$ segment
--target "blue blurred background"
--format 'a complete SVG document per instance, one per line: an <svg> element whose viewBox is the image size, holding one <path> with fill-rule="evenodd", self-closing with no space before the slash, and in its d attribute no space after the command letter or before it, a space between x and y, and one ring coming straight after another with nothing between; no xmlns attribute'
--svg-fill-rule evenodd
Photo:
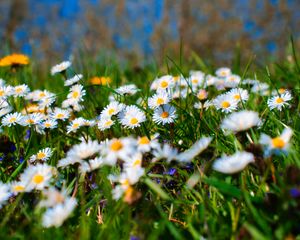
<svg viewBox="0 0 300 240"><path fill-rule="evenodd" d="M300 0L212 0L208 1L190 0L49 0L0 0L0 23L2 43L8 43L1 50L2 55L10 49L52 61L68 57L80 49L92 55L112 51L122 58L138 61L151 58L160 59L165 55L178 53L182 42L183 48L183 53L188 56L194 51L204 58L209 58L221 62L225 62L232 58L235 48L239 45L245 57L255 54L264 58L281 58L285 56L290 35L292 33L298 45L300 36L299 28L300 24Z"/></svg>

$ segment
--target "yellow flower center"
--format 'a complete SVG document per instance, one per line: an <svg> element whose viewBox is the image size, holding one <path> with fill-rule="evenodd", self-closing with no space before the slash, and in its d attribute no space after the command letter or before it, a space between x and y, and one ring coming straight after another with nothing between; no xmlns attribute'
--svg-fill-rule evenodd
<svg viewBox="0 0 300 240"><path fill-rule="evenodd" d="M164 100L162 98L158 98L157 100L157 104L160 105L164 103Z"/></svg>
<svg viewBox="0 0 300 240"><path fill-rule="evenodd" d="M283 94L286 90L283 88L281 88L277 91L281 94Z"/></svg>
<svg viewBox="0 0 300 240"><path fill-rule="evenodd" d="M160 85L161 85L162 88L164 88L168 87L168 82L166 81L162 81Z"/></svg>
<svg viewBox="0 0 300 240"><path fill-rule="evenodd" d="M4 95L4 91L2 90L0 90L0 96L3 96Z"/></svg>
<svg viewBox="0 0 300 240"><path fill-rule="evenodd" d="M180 76L174 76L173 79L174 81L178 81L180 78Z"/></svg>
<svg viewBox="0 0 300 240"><path fill-rule="evenodd" d="M72 94L73 99L74 98L78 98L79 96L79 92L78 91L74 91Z"/></svg>
<svg viewBox="0 0 300 240"><path fill-rule="evenodd" d="M137 124L138 123L138 119L136 118L131 118L130 123L131 124Z"/></svg>
<svg viewBox="0 0 300 240"><path fill-rule="evenodd" d="M74 128L78 128L79 126L79 124L78 123L74 123L72 127Z"/></svg>
<svg viewBox="0 0 300 240"><path fill-rule="evenodd" d="M38 153L37 154L37 159L42 159L46 157L46 154L44 152L40 152Z"/></svg>
<svg viewBox="0 0 300 240"><path fill-rule="evenodd" d="M139 144L149 144L150 143L149 139L145 136L143 138L142 136L139 140Z"/></svg>
<svg viewBox="0 0 300 240"><path fill-rule="evenodd" d="M194 79L193 78L192 83L197 84L198 83L198 79Z"/></svg>
<svg viewBox="0 0 300 240"><path fill-rule="evenodd" d="M57 113L57 118L63 118L64 116L64 114L60 113L58 115Z"/></svg>
<svg viewBox="0 0 300 240"><path fill-rule="evenodd" d="M109 126L113 123L111 122L113 121L109 120L103 125L108 126Z"/></svg>
<svg viewBox="0 0 300 240"><path fill-rule="evenodd" d="M13 190L17 192L20 192L25 190L25 187L20 185L17 185L13 187Z"/></svg>
<svg viewBox="0 0 300 240"><path fill-rule="evenodd" d="M274 138L272 140L272 145L276 148L280 148L280 149L284 147L285 145L285 143L282 138L278 137Z"/></svg>
<svg viewBox="0 0 300 240"><path fill-rule="evenodd" d="M13 117L9 119L9 122L12 123L16 121L17 120L16 117Z"/></svg>
<svg viewBox="0 0 300 240"><path fill-rule="evenodd" d="M206 98L206 95L204 91L200 91L197 96L199 100L202 100Z"/></svg>
<svg viewBox="0 0 300 240"><path fill-rule="evenodd" d="M123 147L123 145L121 141L119 140L114 140L111 145L110 147L112 151L118 151L122 149Z"/></svg>
<svg viewBox="0 0 300 240"><path fill-rule="evenodd" d="M231 104L227 101L223 101L221 104L222 109L223 108L227 108L231 106Z"/></svg>
<svg viewBox="0 0 300 240"><path fill-rule="evenodd" d="M134 161L133 165L134 167L139 166L141 165L142 161L139 159L138 159Z"/></svg>
<svg viewBox="0 0 300 240"><path fill-rule="evenodd" d="M280 104L280 103L284 102L283 98L280 98L280 97L276 99L276 103Z"/></svg>
<svg viewBox="0 0 300 240"><path fill-rule="evenodd" d="M27 119L27 123L30 124L34 124L34 120L32 119Z"/></svg>
<svg viewBox="0 0 300 240"><path fill-rule="evenodd" d="M43 125L48 128L52 126L50 123L47 122Z"/></svg>
<svg viewBox="0 0 300 240"><path fill-rule="evenodd" d="M109 112L108 110L109 115L112 115L115 111L115 109L109 109Z"/></svg>
<svg viewBox="0 0 300 240"><path fill-rule="evenodd" d="M33 177L32 181L36 184L39 184L43 182L44 181L44 177L42 175L38 174L37 174Z"/></svg>
<svg viewBox="0 0 300 240"><path fill-rule="evenodd" d="M20 87L18 88L17 88L14 90L18 93L20 93L24 90Z"/></svg>
<svg viewBox="0 0 300 240"><path fill-rule="evenodd" d="M238 100L242 99L241 98L239 94L235 94L234 97L234 99Z"/></svg>
<svg viewBox="0 0 300 240"><path fill-rule="evenodd" d="M169 115L169 113L165 111L163 113L162 111L161 117L163 118L167 118Z"/></svg>
<svg viewBox="0 0 300 240"><path fill-rule="evenodd" d="M42 91L39 95L40 98L42 98L46 96L47 95L43 92Z"/></svg>

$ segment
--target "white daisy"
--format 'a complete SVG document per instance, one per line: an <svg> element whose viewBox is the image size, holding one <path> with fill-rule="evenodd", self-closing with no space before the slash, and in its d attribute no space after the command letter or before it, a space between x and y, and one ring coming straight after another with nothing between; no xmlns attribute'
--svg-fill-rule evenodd
<svg viewBox="0 0 300 240"><path fill-rule="evenodd" d="M57 121L54 119L50 119L52 118L48 119L47 119L40 124L43 129L53 129L57 127Z"/></svg>
<svg viewBox="0 0 300 240"><path fill-rule="evenodd" d="M187 150L177 155L176 158L179 162L189 162L192 160L203 151L206 149L212 140L212 137L203 137L197 141Z"/></svg>
<svg viewBox="0 0 300 240"><path fill-rule="evenodd" d="M60 73L65 71L66 69L70 67L72 63L69 61L65 61L61 62L62 63L56 65L51 68L51 75L55 75L56 73Z"/></svg>
<svg viewBox="0 0 300 240"><path fill-rule="evenodd" d="M164 146L160 146L153 150L153 152L152 152L154 156L153 160L154 162L158 161L162 159L166 159L168 161L166 162L171 162L171 161L176 159L178 155L178 151L177 149L170 146L170 145L166 143L162 145Z"/></svg>
<svg viewBox="0 0 300 240"><path fill-rule="evenodd" d="M68 79L65 81L64 86L69 86L73 85L73 84L78 82L79 81L83 78L83 75L82 74L78 74L72 77L73 78Z"/></svg>
<svg viewBox="0 0 300 240"><path fill-rule="evenodd" d="M177 116L176 114L176 110L173 106L166 104L168 105L163 105L159 107L154 110L153 119L154 122L158 124L162 124L163 125L173 123Z"/></svg>
<svg viewBox="0 0 300 240"><path fill-rule="evenodd" d="M225 87L230 88L237 87L239 84L241 80L241 77L237 75L233 74L230 75L225 78L225 82L224 83Z"/></svg>
<svg viewBox="0 0 300 240"><path fill-rule="evenodd" d="M21 125L26 126L35 125L39 124L43 121L44 117L44 115L40 113L33 113L31 114L25 115L22 119L22 121L20 123Z"/></svg>
<svg viewBox="0 0 300 240"><path fill-rule="evenodd" d="M42 149L36 153L37 154L31 156L29 160L29 162L33 163L34 162L37 160L40 161L45 161L49 160L49 159L52 155L53 152L51 148L45 148L43 149Z"/></svg>
<svg viewBox="0 0 300 240"><path fill-rule="evenodd" d="M137 85L131 84L127 85L125 85L120 87L115 90L115 91L121 95L125 95L125 94L129 95L133 95L138 91L140 90L135 86Z"/></svg>
<svg viewBox="0 0 300 240"><path fill-rule="evenodd" d="M148 152L152 149L159 147L159 144L156 138L149 139L147 136L142 136L144 137L138 137L137 142L137 149L138 151L143 153Z"/></svg>
<svg viewBox="0 0 300 240"><path fill-rule="evenodd" d="M82 101L83 101L83 96L85 96L86 92L83 88L83 86L79 84L77 84L73 86L70 89L70 91L67 97L67 98L69 101L71 105L73 105ZM73 103L75 104L72 104Z"/></svg>
<svg viewBox="0 0 300 240"><path fill-rule="evenodd" d="M151 109L154 109L162 105L167 104L170 102L170 98L167 92L163 91L159 91L161 92L155 94L150 98L148 100L148 104Z"/></svg>
<svg viewBox="0 0 300 240"><path fill-rule="evenodd" d="M0 117L2 117L7 114L13 111L13 108L11 107L3 107L5 108L1 108L0 111Z"/></svg>
<svg viewBox="0 0 300 240"><path fill-rule="evenodd" d="M10 128L10 126L22 123L23 119L23 117L20 113L14 112L16 113L13 113L5 115L5 116L2 120L2 125L5 126L9 126Z"/></svg>
<svg viewBox="0 0 300 240"><path fill-rule="evenodd" d="M276 109L278 109L280 112L285 106L289 106L288 100L289 102L292 98L291 94L289 92L285 92L285 93L278 95L280 96L275 96L270 98L267 103L269 107L271 110Z"/></svg>
<svg viewBox="0 0 300 240"><path fill-rule="evenodd" d="M81 127L84 125L84 119L80 117L81 118L77 118L73 120L72 121L67 127L67 133L74 132L75 132Z"/></svg>
<svg viewBox="0 0 300 240"><path fill-rule="evenodd" d="M26 190L26 185L27 183L20 181L14 181L9 184L10 185L10 189L13 194L16 195L21 192L25 192Z"/></svg>
<svg viewBox="0 0 300 240"><path fill-rule="evenodd" d="M262 134L260 138L259 142L267 148L267 152L270 152L274 150L284 151L288 151L290 145L289 143L293 133L292 129L288 127L289 128L285 128L280 136L273 138L265 134Z"/></svg>
<svg viewBox="0 0 300 240"><path fill-rule="evenodd" d="M95 170L99 168L103 165L104 165L104 162L102 157L97 157L95 158L81 163L80 168L79 168L81 172L90 172Z"/></svg>
<svg viewBox="0 0 300 240"><path fill-rule="evenodd" d="M224 155L224 156L218 159L213 163L212 168L216 171L227 174L233 174L241 171L250 163L254 162L254 157L252 153L246 152L242 151L244 152L237 152L233 155L229 156Z"/></svg>
<svg viewBox="0 0 300 240"><path fill-rule="evenodd" d="M103 110L101 113L100 118L105 117L110 117L117 114L122 111L125 107L125 105L116 101L112 101L114 102L109 103Z"/></svg>
<svg viewBox="0 0 300 240"><path fill-rule="evenodd" d="M132 129L136 127L139 127L142 122L146 121L146 117L143 111L142 111L137 107L133 105L129 106L126 106L126 107L121 113L120 112L118 117L122 125L128 128L130 128Z"/></svg>
<svg viewBox="0 0 300 240"><path fill-rule="evenodd" d="M164 75L166 76L163 76L156 80L158 81L157 84L157 90L160 91L169 89L174 86L175 83L174 82L173 76L169 75Z"/></svg>
<svg viewBox="0 0 300 240"><path fill-rule="evenodd" d="M249 96L248 91L244 89L240 88L233 88L235 89L231 89L229 92L225 93L231 98L234 100L240 102L238 101L246 102L248 100Z"/></svg>
<svg viewBox="0 0 300 240"><path fill-rule="evenodd" d="M127 138L123 138L117 139L115 138L110 140L103 143L102 144L101 150L101 154L104 158L104 163L108 165L112 165L112 166L116 164L117 159L121 159L124 160L128 158L135 150L136 152L136 140L130 137L125 137Z"/></svg>
<svg viewBox="0 0 300 240"><path fill-rule="evenodd" d="M226 131L238 132L246 130L251 128L255 126L259 126L261 124L261 120L257 112L244 110L245 111L236 112L231 114L224 119L221 124L221 128Z"/></svg>
<svg viewBox="0 0 300 240"><path fill-rule="evenodd" d="M200 89L197 94L197 98L201 101L207 99L208 94L206 90L204 89Z"/></svg>
<svg viewBox="0 0 300 240"><path fill-rule="evenodd" d="M4 99L14 94L15 90L16 89L11 86L1 86L0 89L0 98L3 99Z"/></svg>
<svg viewBox="0 0 300 240"><path fill-rule="evenodd" d="M30 191L34 189L41 190L49 186L51 179L52 181L53 174L55 170L54 168L46 164L39 164L35 165L29 165L22 174L21 173L20 180L25 183L26 183L26 191Z"/></svg>
<svg viewBox="0 0 300 240"><path fill-rule="evenodd" d="M262 96L265 96L269 94L269 85L266 83L257 82L257 83L252 86L251 91L252 92L256 93Z"/></svg>
<svg viewBox="0 0 300 240"><path fill-rule="evenodd" d="M48 188L50 189L46 189L42 192L43 196L43 199L39 202L38 207L42 208L43 207L53 207L57 205L58 204L64 203L69 197L68 196L67 190L64 188L60 191L53 187Z"/></svg>
<svg viewBox="0 0 300 240"><path fill-rule="evenodd" d="M230 97L226 94L222 94L222 95L217 96L212 102L215 107L223 112L228 113L233 111L237 109L237 105L238 101L235 100Z"/></svg>
<svg viewBox="0 0 300 240"><path fill-rule="evenodd" d="M217 76L220 77L224 78L229 76L233 73L231 73L231 69L230 68L222 67L223 68L218 68L215 73L216 73Z"/></svg>
<svg viewBox="0 0 300 240"><path fill-rule="evenodd" d="M110 128L114 123L114 121L109 117L104 117L100 118L100 119L98 123L98 128L102 131L103 131Z"/></svg>
<svg viewBox="0 0 300 240"><path fill-rule="evenodd" d="M14 87L14 91L13 95L17 97L23 97L27 95L30 90L28 86L25 84L21 84L23 85L19 85Z"/></svg>
<svg viewBox="0 0 300 240"><path fill-rule="evenodd" d="M69 118L70 116L70 112L67 110L66 110L59 108L55 108L53 113L51 113L51 117L54 119L59 120L63 120L63 121Z"/></svg>

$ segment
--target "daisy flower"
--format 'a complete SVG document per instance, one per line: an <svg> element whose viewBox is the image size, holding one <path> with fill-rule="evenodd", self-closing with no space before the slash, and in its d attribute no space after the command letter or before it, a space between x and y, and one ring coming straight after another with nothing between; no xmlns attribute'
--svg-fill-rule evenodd
<svg viewBox="0 0 300 240"><path fill-rule="evenodd" d="M73 78L68 79L65 81L64 86L69 86L73 85L73 84L78 82L79 81L83 78L83 75L82 74L78 74L72 77Z"/></svg>
<svg viewBox="0 0 300 240"><path fill-rule="evenodd" d="M2 120L2 124L3 126L7 126L11 127L10 126L22 123L23 119L23 117L20 113L14 112L16 113L7 114Z"/></svg>
<svg viewBox="0 0 300 240"><path fill-rule="evenodd" d="M53 152L51 148L45 148L37 152L37 154L31 156L29 160L29 162L33 163L34 162L38 160L39 161L45 161L49 160L49 159L52 155Z"/></svg>
<svg viewBox="0 0 300 240"><path fill-rule="evenodd" d="M23 120L19 123L24 126L36 125L41 123L44 118L44 115L40 113L34 113L26 115L21 119Z"/></svg>
<svg viewBox="0 0 300 240"><path fill-rule="evenodd" d="M226 174L233 174L242 171L249 163L253 163L254 161L254 157L252 153L247 152L243 151L244 152L237 152L233 155L229 156L224 155L224 156L218 159L213 163L212 168L216 171Z"/></svg>
<svg viewBox="0 0 300 240"><path fill-rule="evenodd" d="M207 99L208 94L206 90L204 89L200 89L197 94L197 98L201 101Z"/></svg>
<svg viewBox="0 0 300 240"><path fill-rule="evenodd" d="M259 126L261 124L261 120L259 117L258 113L253 111L243 110L245 111L236 112L231 114L224 119L221 124L221 128L226 131L238 132L246 130L251 128L255 126Z"/></svg>
<svg viewBox="0 0 300 240"><path fill-rule="evenodd" d="M162 105L167 104L170 102L170 98L167 92L163 91L162 91L158 93L157 93L150 98L148 100L148 104L151 109L154 109Z"/></svg>
<svg viewBox="0 0 300 240"><path fill-rule="evenodd" d="M265 96L269 94L269 85L266 83L257 82L257 83L252 86L251 91L252 92L256 93L262 96Z"/></svg>
<svg viewBox="0 0 300 240"><path fill-rule="evenodd" d="M203 151L206 149L212 140L212 137L203 137L197 141L187 150L181 153L176 156L176 160L177 160L180 162L189 162L192 160Z"/></svg>
<svg viewBox="0 0 300 240"><path fill-rule="evenodd" d="M84 125L84 119L80 117L81 118L77 118L73 120L70 124L70 125L67 126L67 133L74 132L75 132L81 127Z"/></svg>
<svg viewBox="0 0 300 240"><path fill-rule="evenodd" d="M202 85L203 85L205 77L205 74L203 72L199 71L192 71L191 73L190 71L189 82L191 83L193 90L197 89L198 88Z"/></svg>
<svg viewBox="0 0 300 240"><path fill-rule="evenodd" d="M137 142L137 149L138 151L143 153L148 152L152 149L159 147L159 143L158 143L157 139L154 138L150 139L146 136L142 136L144 137L138 137Z"/></svg>
<svg viewBox="0 0 300 240"><path fill-rule="evenodd" d="M103 131L110 128L114 123L114 121L109 117L101 117L98 123L98 128L102 131Z"/></svg>
<svg viewBox="0 0 300 240"><path fill-rule="evenodd" d="M63 203L59 203L52 207L47 209L42 218L42 225L47 228L52 227L60 227L63 223L70 215L73 211L77 205L77 202L75 198L67 198Z"/></svg>
<svg viewBox="0 0 300 240"><path fill-rule="evenodd" d="M13 194L16 195L20 193L21 192L25 192L26 190L26 183L21 181L14 181L9 184L10 185L10 189Z"/></svg>
<svg viewBox="0 0 300 240"><path fill-rule="evenodd" d="M241 77L237 75L233 74L230 75L225 78L225 82L224 83L225 87L230 88L237 87L239 84L241 80Z"/></svg>
<svg viewBox="0 0 300 240"><path fill-rule="evenodd" d="M166 104L168 105L163 105L159 107L154 110L153 119L154 122L158 124L162 124L163 125L173 123L177 116L176 114L176 110L173 106Z"/></svg>
<svg viewBox="0 0 300 240"><path fill-rule="evenodd" d="M1 182L0 183L0 208L3 206L10 197L11 195L10 189L8 185Z"/></svg>
<svg viewBox="0 0 300 240"><path fill-rule="evenodd" d="M212 102L215 107L223 112L228 113L233 111L237 109L237 104L238 102L230 97L226 94L222 94L222 95L217 96Z"/></svg>
<svg viewBox="0 0 300 240"><path fill-rule="evenodd" d="M104 163L108 165L115 165L117 159L123 159L121 160L127 159L135 150L136 152L136 140L130 137L125 138L116 139L116 138L110 140L103 143L101 149L101 155L104 156Z"/></svg>
<svg viewBox="0 0 300 240"><path fill-rule="evenodd" d="M282 151L285 152L287 152L290 146L290 144L289 143L293 133L292 129L288 127L289 128L285 128L280 136L273 138L265 134L262 134L260 138L259 143L265 146L266 150L266 155L268 155L274 151L276 153L278 153Z"/></svg>
<svg viewBox="0 0 300 240"><path fill-rule="evenodd" d="M83 96L85 96L86 92L83 88L83 86L79 84L75 85L70 88L70 92L67 97L67 99L68 99L70 103L74 103L75 104L82 101L83 100Z"/></svg>
<svg viewBox="0 0 300 240"><path fill-rule="evenodd" d="M54 75L58 73L62 73L62 72L66 71L66 69L70 67L72 63L69 61L65 61L61 62L62 63L56 65L51 68L51 75Z"/></svg>
<svg viewBox="0 0 300 240"><path fill-rule="evenodd" d="M234 100L240 102L238 101L246 102L248 100L249 96L248 91L244 89L240 88L233 88L235 89L231 89L229 92L225 93L231 98Z"/></svg>
<svg viewBox="0 0 300 240"><path fill-rule="evenodd" d="M20 180L25 183L26 183L26 191L30 191L34 189L41 190L49 186L51 180L53 176L54 170L54 168L46 164L38 164L36 165L29 165L22 174L21 173Z"/></svg>
<svg viewBox="0 0 300 240"><path fill-rule="evenodd" d="M58 120L63 120L63 121L69 118L70 116L70 111L59 108L55 108L54 112L51 115L52 118Z"/></svg>
<svg viewBox="0 0 300 240"><path fill-rule="evenodd" d="M23 85L19 85L14 87L14 91L13 95L17 97L23 97L27 95L28 94L30 90L29 87L25 84L21 84Z"/></svg>
<svg viewBox="0 0 300 240"><path fill-rule="evenodd" d="M125 85L120 87L115 90L115 91L121 95L125 95L125 94L129 95L133 95L138 91L140 90L135 86L137 85L131 84L127 85Z"/></svg>
<svg viewBox="0 0 300 240"><path fill-rule="evenodd" d="M233 73L231 73L231 69L230 68L222 67L223 68L218 68L215 73L218 77L220 77L224 78L229 76Z"/></svg>
<svg viewBox="0 0 300 240"><path fill-rule="evenodd" d="M146 121L146 117L143 111L142 111L138 108L136 106L132 105L133 106L126 106L126 108L120 113L118 117L122 125L128 128L130 128L132 129L136 127L139 127L142 122Z"/></svg>
<svg viewBox="0 0 300 240"><path fill-rule="evenodd" d="M43 129L53 129L57 127L57 121L54 119L47 119L40 124Z"/></svg>
<svg viewBox="0 0 300 240"><path fill-rule="evenodd" d="M270 109L272 110L274 109L278 109L280 112L285 106L289 106L288 100L289 102L292 98L291 94L289 92L285 92L285 93L278 95L280 96L275 96L270 98L267 103Z"/></svg>
<svg viewBox="0 0 300 240"><path fill-rule="evenodd" d="M66 201L68 198L67 190L63 188L61 191L59 191L55 188L53 187L48 188L50 189L46 189L42 192L43 196L43 199L39 202L38 207L42 208L43 207L53 207Z"/></svg>
<svg viewBox="0 0 300 240"><path fill-rule="evenodd" d="M163 76L158 79L157 80L157 91L160 91L169 89L174 86L174 83L173 76L169 75L164 75L166 76Z"/></svg>
<svg viewBox="0 0 300 240"><path fill-rule="evenodd" d="M117 114L122 111L125 107L125 105L116 101L112 101L114 102L109 103L104 109L101 113L101 118L104 117L110 117Z"/></svg>

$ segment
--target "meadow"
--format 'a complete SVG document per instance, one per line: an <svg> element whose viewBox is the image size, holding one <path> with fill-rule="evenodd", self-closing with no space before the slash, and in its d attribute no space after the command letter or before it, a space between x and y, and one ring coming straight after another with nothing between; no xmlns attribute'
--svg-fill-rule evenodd
<svg viewBox="0 0 300 240"><path fill-rule="evenodd" d="M195 54L189 59L172 59L166 56L164 65L146 64L141 67L118 63L117 59L107 59L100 57L96 59L78 56L49 67L46 72L40 72L36 60L22 54L9 54L0 59L0 114L1 122L0 151L0 239L228 239L300 239L300 198L299 97L300 63L292 43L287 59L261 66L255 65L255 59L250 59L247 64L242 64L238 54L233 60L231 66L214 66Z"/></svg>

